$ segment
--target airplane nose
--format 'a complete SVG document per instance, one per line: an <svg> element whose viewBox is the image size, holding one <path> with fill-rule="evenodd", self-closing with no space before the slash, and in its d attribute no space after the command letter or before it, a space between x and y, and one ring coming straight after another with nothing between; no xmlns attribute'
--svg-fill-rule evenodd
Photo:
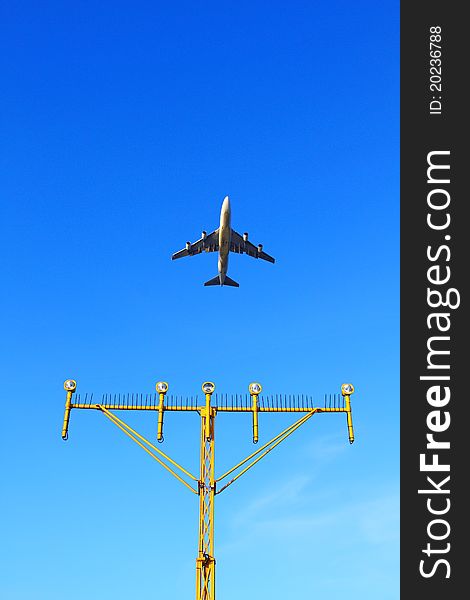
<svg viewBox="0 0 470 600"><path fill-rule="evenodd" d="M224 210L225 208L229 208L230 206L230 204L229 197L227 196L224 198L223 205Z"/></svg>

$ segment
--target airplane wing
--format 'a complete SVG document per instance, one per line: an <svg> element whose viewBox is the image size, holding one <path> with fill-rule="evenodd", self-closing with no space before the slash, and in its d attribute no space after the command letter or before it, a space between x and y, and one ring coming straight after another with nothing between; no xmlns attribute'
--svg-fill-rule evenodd
<svg viewBox="0 0 470 600"><path fill-rule="evenodd" d="M231 244L230 251L237 253L245 253L255 258L260 258L269 262L274 263L275 259L266 253L262 250L262 246L256 246L242 236L238 233L232 229L231 240Z"/></svg>
<svg viewBox="0 0 470 600"><path fill-rule="evenodd" d="M187 256L191 256L203 252L214 252L219 250L219 239L218 235L219 231L218 229L210 234L202 237L198 240L192 244L188 242L185 248L179 251L172 255L172 260L173 260Z"/></svg>

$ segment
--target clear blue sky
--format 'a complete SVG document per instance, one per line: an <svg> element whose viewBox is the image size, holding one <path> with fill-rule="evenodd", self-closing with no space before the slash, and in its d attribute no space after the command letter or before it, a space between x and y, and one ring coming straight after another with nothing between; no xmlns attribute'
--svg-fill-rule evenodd
<svg viewBox="0 0 470 600"><path fill-rule="evenodd" d="M61 441L65 377L77 378L80 391L152 392L156 380L166 378L175 394L196 394L205 379L214 379L220 392L245 392L250 380L261 380L267 393L309 393L318 397L350 380L357 386L353 404L357 441L349 446L344 415L318 415L218 499L215 513L218 598L393 600L398 598L399 429L398 379L399 9L397 1L242 2L136 2L5 2L1 14L0 187L2 210L2 470L2 543L0 596L6 600L123 600L132 597L174 600L193 597L198 501L97 412L73 412L68 443ZM170 254L217 226L223 196L232 197L232 225L277 258L275 265L238 255L231 258L229 274L241 288L204 288L202 283L218 273L215 254L172 262ZM164 449L194 471L197 467L199 424L197 416L166 415ZM218 473L252 450L250 417L218 415ZM261 443L291 422L289 416L261 416ZM128 421L152 439L156 433L156 417L131 415Z"/></svg>

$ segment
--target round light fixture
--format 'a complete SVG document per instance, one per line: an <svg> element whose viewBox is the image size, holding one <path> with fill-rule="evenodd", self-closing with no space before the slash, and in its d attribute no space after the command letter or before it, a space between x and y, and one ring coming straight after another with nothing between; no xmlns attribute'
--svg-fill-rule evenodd
<svg viewBox="0 0 470 600"><path fill-rule="evenodd" d="M169 387L167 382L159 381L156 385L156 390L157 392L165 394L168 390L168 386Z"/></svg>
<svg viewBox="0 0 470 600"><path fill-rule="evenodd" d="M347 384L343 384L341 387L341 391L343 396L346 395L350 395L354 393L354 387L352 384L348 383Z"/></svg>
<svg viewBox="0 0 470 600"><path fill-rule="evenodd" d="M69 379L64 382L64 389L69 392L74 392L76 389L76 381L72 379Z"/></svg>
<svg viewBox="0 0 470 600"><path fill-rule="evenodd" d="M261 393L262 389L262 385L256 382L252 382L254 383L250 383L249 387L249 391L251 395L258 395Z"/></svg>
<svg viewBox="0 0 470 600"><path fill-rule="evenodd" d="M207 381L202 384L202 391L206 394L211 394L214 392L215 388L215 384L212 382Z"/></svg>

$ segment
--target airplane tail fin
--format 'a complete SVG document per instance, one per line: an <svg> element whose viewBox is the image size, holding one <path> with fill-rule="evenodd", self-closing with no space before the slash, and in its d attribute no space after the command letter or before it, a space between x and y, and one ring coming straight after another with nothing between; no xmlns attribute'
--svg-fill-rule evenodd
<svg viewBox="0 0 470 600"><path fill-rule="evenodd" d="M235 287L239 287L239 284L227 276L226 275L223 285L225 285Z"/></svg>
<svg viewBox="0 0 470 600"><path fill-rule="evenodd" d="M210 280L204 283L204 286L209 286L220 285L220 279L218 274L217 276Z"/></svg>
<svg viewBox="0 0 470 600"><path fill-rule="evenodd" d="M239 284L227 276L226 275L223 284L221 284L219 275L204 283L204 286L225 285L235 287L239 287Z"/></svg>

